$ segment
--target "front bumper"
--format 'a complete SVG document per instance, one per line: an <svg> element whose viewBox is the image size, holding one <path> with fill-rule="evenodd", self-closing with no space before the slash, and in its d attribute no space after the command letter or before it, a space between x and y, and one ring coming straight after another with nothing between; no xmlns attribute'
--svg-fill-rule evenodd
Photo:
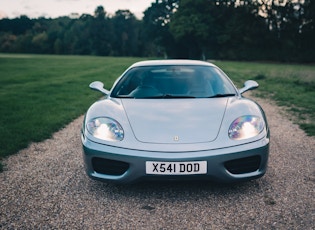
<svg viewBox="0 0 315 230"><path fill-rule="evenodd" d="M131 183L146 180L208 180L225 183L239 182L258 178L263 176L266 172L269 152L269 139L265 138L251 143L232 147L204 151L184 152L173 152L143 151L114 147L96 143L91 141L86 138L82 139L84 160L86 171L89 177L96 180L109 181L119 183ZM203 161L207 161L207 173L200 175L152 175L146 174L146 161L165 162L180 162Z"/></svg>

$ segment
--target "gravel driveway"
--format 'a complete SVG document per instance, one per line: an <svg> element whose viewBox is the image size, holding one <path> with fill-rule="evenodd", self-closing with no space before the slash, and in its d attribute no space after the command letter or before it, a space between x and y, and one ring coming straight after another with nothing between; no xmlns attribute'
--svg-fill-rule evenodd
<svg viewBox="0 0 315 230"><path fill-rule="evenodd" d="M79 133L83 117L79 118L57 133L52 138L41 143L36 143L5 161L7 170L0 174L0 229L135 229L315 229L314 168L315 138L306 136L299 128L282 115L281 109L258 98L267 115L271 131L271 142L269 167L266 175L260 179L236 185L223 185L201 182L190 182L144 183L126 186L116 185L93 181L86 176L83 168L82 153Z"/></svg>

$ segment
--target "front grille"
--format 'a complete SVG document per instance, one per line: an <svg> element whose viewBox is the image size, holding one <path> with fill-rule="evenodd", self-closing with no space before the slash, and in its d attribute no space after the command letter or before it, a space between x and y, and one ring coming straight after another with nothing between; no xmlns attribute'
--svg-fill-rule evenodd
<svg viewBox="0 0 315 230"><path fill-rule="evenodd" d="M259 169L259 168L261 161L261 157L259 156L251 156L253 157L248 157L234 160L228 161L224 163L225 168L231 173L234 174L240 174L253 172Z"/></svg>
<svg viewBox="0 0 315 230"><path fill-rule="evenodd" d="M114 175L116 176L124 174L128 169L129 168L129 164L124 162L106 159L96 157L92 159L92 164L94 171L98 173L110 175Z"/></svg>

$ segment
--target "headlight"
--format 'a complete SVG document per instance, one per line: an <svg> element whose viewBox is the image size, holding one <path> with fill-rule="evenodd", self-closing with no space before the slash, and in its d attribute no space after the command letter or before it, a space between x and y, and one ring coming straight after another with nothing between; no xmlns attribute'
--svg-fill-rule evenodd
<svg viewBox="0 0 315 230"><path fill-rule="evenodd" d="M116 121L110 118L102 117L98 118L96 118L92 120L87 123L87 129L94 137L102 140L111 141L119 141L123 140L124 136L124 132L120 124Z"/></svg>
<svg viewBox="0 0 315 230"><path fill-rule="evenodd" d="M230 126L228 133L229 137L234 140L240 140L247 139L253 137L257 135L262 131L264 127L264 123L262 119L256 116L246 115L248 116L244 116L240 117L233 121L233 122Z"/></svg>

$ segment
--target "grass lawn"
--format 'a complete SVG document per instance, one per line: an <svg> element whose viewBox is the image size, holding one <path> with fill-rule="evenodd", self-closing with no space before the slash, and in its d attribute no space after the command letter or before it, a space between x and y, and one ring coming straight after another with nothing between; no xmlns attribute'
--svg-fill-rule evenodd
<svg viewBox="0 0 315 230"><path fill-rule="evenodd" d="M78 56L23 55L7 54L0 54L0 147L0 161L4 157L14 153L23 148L27 147L30 142L38 142L50 137L52 133L58 130L74 119L83 114L92 102L102 95L91 91L88 86L91 81L100 80L104 82L106 88L110 88L116 78L131 64L142 59L136 58L125 58ZM0 164L0 172L2 167Z"/></svg>
<svg viewBox="0 0 315 230"><path fill-rule="evenodd" d="M91 81L98 80L104 82L106 88L110 89L115 79L131 64L142 59L138 58L124 58L80 56L34 55L0 54L0 147L0 160L7 156L15 153L19 150L28 146L29 142L38 142L50 137L53 132L57 131L77 117L83 114L92 102L102 95L92 91L87 87ZM287 106L296 116L296 120L309 135L315 135L315 66L307 65L292 65L257 63L238 62L214 62L225 71L236 84L240 88L245 80L250 79L258 80L260 86L259 90L254 91L259 97L271 98L275 100L281 105ZM0 172L2 167L0 163Z"/></svg>

